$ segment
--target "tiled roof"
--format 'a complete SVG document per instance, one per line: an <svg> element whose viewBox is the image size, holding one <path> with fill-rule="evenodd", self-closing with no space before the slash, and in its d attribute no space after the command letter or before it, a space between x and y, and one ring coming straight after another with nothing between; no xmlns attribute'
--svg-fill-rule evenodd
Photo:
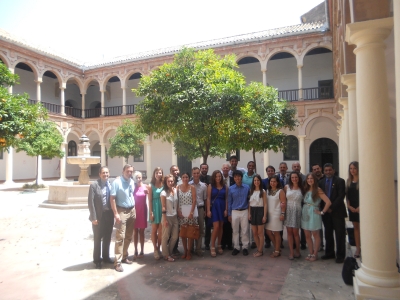
<svg viewBox="0 0 400 300"><path fill-rule="evenodd" d="M326 25L322 22L317 22L313 23L306 23L251 33L217 39L190 44L171 47L149 51L133 54L116 57L108 60L103 60L84 64L77 60L55 52L50 48L34 46L22 39L16 38L0 28L0 40L4 40L28 49L45 55L83 69L92 69L100 67L118 64L145 59L169 55L179 52L183 46L198 49L216 48L231 45L253 42L262 41L270 39L316 32L323 32L327 30Z"/></svg>

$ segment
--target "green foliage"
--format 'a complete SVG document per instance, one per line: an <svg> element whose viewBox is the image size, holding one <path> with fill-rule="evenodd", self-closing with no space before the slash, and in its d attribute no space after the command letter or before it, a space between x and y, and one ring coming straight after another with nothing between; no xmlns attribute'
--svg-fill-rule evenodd
<svg viewBox="0 0 400 300"><path fill-rule="evenodd" d="M119 126L114 137L109 140L111 145L108 151L108 155L111 157L124 157L127 161L130 156L139 156L141 153L140 145L142 145L147 135L137 126L130 120L125 120L123 125Z"/></svg>
<svg viewBox="0 0 400 300"><path fill-rule="evenodd" d="M17 144L16 152L25 151L28 156L36 156L41 155L50 158L58 157L61 158L64 156L64 152L60 148L63 138L61 134L57 129L56 124L50 121L38 121L35 127L33 127L29 135L19 140Z"/></svg>
<svg viewBox="0 0 400 300"><path fill-rule="evenodd" d="M176 54L173 62L165 64L147 76L142 77L138 88L133 90L139 96L145 96L138 109L137 113L140 118L140 125L144 131L166 141L175 143L175 152L190 159L202 156L206 163L208 156L222 156L227 150L220 144L221 136L226 136L230 133L224 130L230 127L222 125L240 117L240 108L243 104L242 90L245 85L245 81L243 75L237 71L237 66L234 55L228 55L222 58L214 53L212 49L196 52L192 49L184 48L180 53Z"/></svg>
<svg viewBox="0 0 400 300"><path fill-rule="evenodd" d="M33 183L35 184L31 184L25 183L27 184L24 184L22 188L25 189L33 189L37 190L42 188L46 188L47 187L43 184L39 184Z"/></svg>
<svg viewBox="0 0 400 300"><path fill-rule="evenodd" d="M9 93L7 88L17 83L18 75L12 74L4 64L0 62L0 150L12 146L16 146L19 137L27 137L35 128L37 120L42 120L47 118L47 110L40 105L41 104L31 105L27 102L28 96L27 94L21 95L14 95Z"/></svg>
<svg viewBox="0 0 400 300"><path fill-rule="evenodd" d="M233 120L229 125L231 130L231 134L225 141L226 145L232 150L239 148L248 151L253 151L253 157L256 152L263 152L268 150L272 150L276 152L284 147L284 139L286 135L280 131L284 128L292 130L297 126L297 121L295 118L296 110L294 106L289 105L287 101L279 100L277 90L270 86L263 86L261 83L253 82L245 87L243 98L244 96L245 104L240 108L241 116L239 120Z"/></svg>

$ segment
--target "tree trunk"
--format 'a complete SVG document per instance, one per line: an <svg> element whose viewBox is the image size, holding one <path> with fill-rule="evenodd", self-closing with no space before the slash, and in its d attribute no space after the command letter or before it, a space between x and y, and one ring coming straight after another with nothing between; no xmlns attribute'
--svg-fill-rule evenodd
<svg viewBox="0 0 400 300"><path fill-rule="evenodd" d="M253 160L255 164L255 170L254 170L257 175L257 165L255 156L256 152L255 153L255 148L253 148L252 151L253 156Z"/></svg>
<svg viewBox="0 0 400 300"><path fill-rule="evenodd" d="M36 163L37 163L36 168L36 184L38 187L38 174L39 160L39 156L37 156Z"/></svg>
<svg viewBox="0 0 400 300"><path fill-rule="evenodd" d="M125 163L128 164L128 162L129 156L127 157L125 157Z"/></svg>
<svg viewBox="0 0 400 300"><path fill-rule="evenodd" d="M203 163L207 163L208 155L204 155L202 156L203 158Z"/></svg>

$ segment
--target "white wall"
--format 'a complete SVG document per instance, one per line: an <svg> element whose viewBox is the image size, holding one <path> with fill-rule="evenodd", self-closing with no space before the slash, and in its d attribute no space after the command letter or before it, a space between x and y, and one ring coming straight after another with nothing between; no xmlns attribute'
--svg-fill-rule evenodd
<svg viewBox="0 0 400 300"><path fill-rule="evenodd" d="M303 63L302 74L303 84L303 88L307 88L318 87L318 80L333 80L333 72L332 68L333 66L332 57L332 53L323 53L325 54L320 54L305 56Z"/></svg>

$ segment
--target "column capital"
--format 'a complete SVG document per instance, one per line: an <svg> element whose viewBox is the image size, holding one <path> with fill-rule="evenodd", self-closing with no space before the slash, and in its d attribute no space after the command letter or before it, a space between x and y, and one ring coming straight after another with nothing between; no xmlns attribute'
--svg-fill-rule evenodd
<svg viewBox="0 0 400 300"><path fill-rule="evenodd" d="M297 67L299 69L303 67L303 65L302 64L298 64Z"/></svg>
<svg viewBox="0 0 400 300"><path fill-rule="evenodd" d="M261 68L261 72L264 72L262 73L267 72L267 68Z"/></svg>
<svg viewBox="0 0 400 300"><path fill-rule="evenodd" d="M361 22L351 23L346 25L346 40L349 44L353 44L357 46L354 51L355 55L362 47L367 45L372 46L376 43L383 43L384 41L389 35L393 27L393 18L392 17L388 18L378 19Z"/></svg>
<svg viewBox="0 0 400 300"><path fill-rule="evenodd" d="M300 139L305 139L306 137L306 135L298 135L297 137Z"/></svg>
<svg viewBox="0 0 400 300"><path fill-rule="evenodd" d="M347 110L348 108L348 97L340 97L338 100L339 103L343 106L343 110Z"/></svg>
<svg viewBox="0 0 400 300"><path fill-rule="evenodd" d="M36 83L41 84L43 82L41 77L36 80L35 81Z"/></svg>
<svg viewBox="0 0 400 300"><path fill-rule="evenodd" d="M356 89L356 74L354 73L350 73L352 74L343 74L341 77L341 83L346 86L348 87L347 90L348 91Z"/></svg>

